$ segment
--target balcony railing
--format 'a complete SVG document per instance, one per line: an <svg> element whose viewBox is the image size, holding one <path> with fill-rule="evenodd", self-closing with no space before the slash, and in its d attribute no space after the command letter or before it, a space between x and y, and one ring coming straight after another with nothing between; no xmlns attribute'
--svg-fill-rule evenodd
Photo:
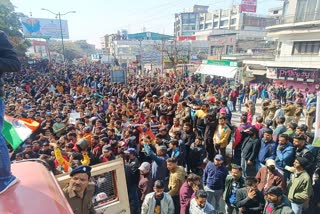
<svg viewBox="0 0 320 214"><path fill-rule="evenodd" d="M317 12L313 13L306 13L299 15L290 15L279 17L279 19L277 24L289 24L302 22L319 21L320 21L320 12Z"/></svg>

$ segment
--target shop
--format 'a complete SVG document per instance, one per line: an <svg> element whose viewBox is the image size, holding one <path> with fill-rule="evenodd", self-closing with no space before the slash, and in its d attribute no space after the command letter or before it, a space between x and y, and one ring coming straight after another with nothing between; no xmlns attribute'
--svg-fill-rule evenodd
<svg viewBox="0 0 320 214"><path fill-rule="evenodd" d="M278 67L268 67L267 70L267 78L272 79L276 86L277 85L282 85L287 88L291 86L292 86L296 89L300 89L303 93L307 87L310 91L319 91L320 69L304 68L296 68L282 67L284 68Z"/></svg>

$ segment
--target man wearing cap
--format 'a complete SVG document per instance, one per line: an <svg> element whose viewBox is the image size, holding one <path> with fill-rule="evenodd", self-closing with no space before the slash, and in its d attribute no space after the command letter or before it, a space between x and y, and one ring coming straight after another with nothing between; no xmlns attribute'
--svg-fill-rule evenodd
<svg viewBox="0 0 320 214"><path fill-rule="evenodd" d="M282 189L279 187L274 186L274 187L269 188L265 196L267 202L263 213L266 214L294 214L294 213L291 208L291 204L287 197L287 196L284 195Z"/></svg>
<svg viewBox="0 0 320 214"><path fill-rule="evenodd" d="M307 159L307 165L303 168L310 174L308 175L312 176L314 167L314 162L315 158L311 151L307 146L306 141L307 138L306 135L296 135L293 140L293 144L295 148L295 158L302 157ZM286 167L287 170L292 172L294 171L294 167Z"/></svg>
<svg viewBox="0 0 320 214"><path fill-rule="evenodd" d="M315 120L316 112L316 102L312 102L314 103L311 103L311 105L310 109L306 111L306 125L308 126L308 130L306 131L310 132L312 130L313 124Z"/></svg>
<svg viewBox="0 0 320 214"><path fill-rule="evenodd" d="M94 184L89 183L91 175L91 167L87 166L83 166L81 165L72 170L70 174L71 179L70 179L69 183L63 190L64 194L70 205L74 213L75 214L95 214L96 212L92 203L92 199L94 194L94 190L95 190Z"/></svg>
<svg viewBox="0 0 320 214"><path fill-rule="evenodd" d="M286 189L286 182L283 175L279 173L275 166L275 161L272 159L268 159L266 162L266 166L259 169L258 174L257 172L256 178L258 181L258 188L260 192L266 193L266 192L269 188L273 186L277 186L281 188L285 193Z"/></svg>
<svg viewBox="0 0 320 214"><path fill-rule="evenodd" d="M288 196L288 197L291 202L292 210L293 210L295 214L301 214L303 209L304 204L308 203L309 198L312 194L312 185L311 180L309 175L305 170L305 169L308 164L308 159L307 159L303 157L297 157L295 161L294 162L294 170L295 170L291 180L288 186L289 191Z"/></svg>
<svg viewBox="0 0 320 214"><path fill-rule="evenodd" d="M115 158L115 156L113 154L111 145L104 145L102 148L102 153L100 157L99 158L99 162L102 163L103 163L114 160Z"/></svg>
<svg viewBox="0 0 320 214"><path fill-rule="evenodd" d="M284 108L283 107L285 114L285 124L287 125L291 122L293 121L295 112L296 112L296 108L293 103L292 101L288 101L288 102Z"/></svg>
<svg viewBox="0 0 320 214"><path fill-rule="evenodd" d="M226 155L226 148L229 142L229 137L231 133L231 129L227 126L227 118L224 116L220 116L218 121L218 125L214 133L213 138L213 142L216 155L217 154L221 154L224 158Z"/></svg>
<svg viewBox="0 0 320 214"><path fill-rule="evenodd" d="M221 154L217 154L212 162L211 159L206 166L206 167L203 174L203 181L204 189L208 194L208 199L209 203L213 205L215 211L222 211L222 207L220 207L221 202L219 201L222 197L224 188L225 188L225 181L228 174L228 170L224 165L223 167L224 158Z"/></svg>
<svg viewBox="0 0 320 214"><path fill-rule="evenodd" d="M146 195L152 191L153 184L151 176L151 167L150 163L146 162L143 162L140 166L139 168L140 172L140 177L138 186L139 190L139 194L141 202L143 202L145 198Z"/></svg>
<svg viewBox="0 0 320 214"><path fill-rule="evenodd" d="M272 129L268 129L264 131L263 138L261 141L260 151L259 152L258 157L258 161L257 165L258 169L259 169L265 165L267 159L273 159L273 161L276 157L276 152L277 146L275 142L273 141L272 136L273 133Z"/></svg>

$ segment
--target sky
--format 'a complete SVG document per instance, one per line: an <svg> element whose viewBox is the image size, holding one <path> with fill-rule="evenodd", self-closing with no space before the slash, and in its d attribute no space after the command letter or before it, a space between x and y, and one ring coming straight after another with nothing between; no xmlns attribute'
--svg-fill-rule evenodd
<svg viewBox="0 0 320 214"><path fill-rule="evenodd" d="M85 40L99 48L100 38L105 35L115 33L119 30L123 29L127 29L129 33L133 33L142 32L143 30L173 35L174 14L184 12L185 8L191 8L194 4L210 6L209 11L228 8L233 5L240 3L240 0L90 0L92 1L84 0L10 0L16 6L16 12L21 12L29 16L31 12L33 18L55 18L55 16L46 11L41 10L41 8L46 8L56 13L60 12L65 13L69 11L76 11L76 13L68 14L61 18L68 20L69 32L71 40ZM282 1L278 0L258 0L257 7L257 14L266 15L269 8L282 6Z"/></svg>

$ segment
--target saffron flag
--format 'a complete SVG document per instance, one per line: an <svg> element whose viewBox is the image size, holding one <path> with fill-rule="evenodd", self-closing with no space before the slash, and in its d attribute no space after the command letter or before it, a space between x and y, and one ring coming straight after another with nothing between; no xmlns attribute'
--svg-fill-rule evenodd
<svg viewBox="0 0 320 214"><path fill-rule="evenodd" d="M34 132L38 129L39 125L39 123L33 120L29 119L18 119L5 115L4 120L4 126L2 134L6 140L12 147L15 150Z"/></svg>

